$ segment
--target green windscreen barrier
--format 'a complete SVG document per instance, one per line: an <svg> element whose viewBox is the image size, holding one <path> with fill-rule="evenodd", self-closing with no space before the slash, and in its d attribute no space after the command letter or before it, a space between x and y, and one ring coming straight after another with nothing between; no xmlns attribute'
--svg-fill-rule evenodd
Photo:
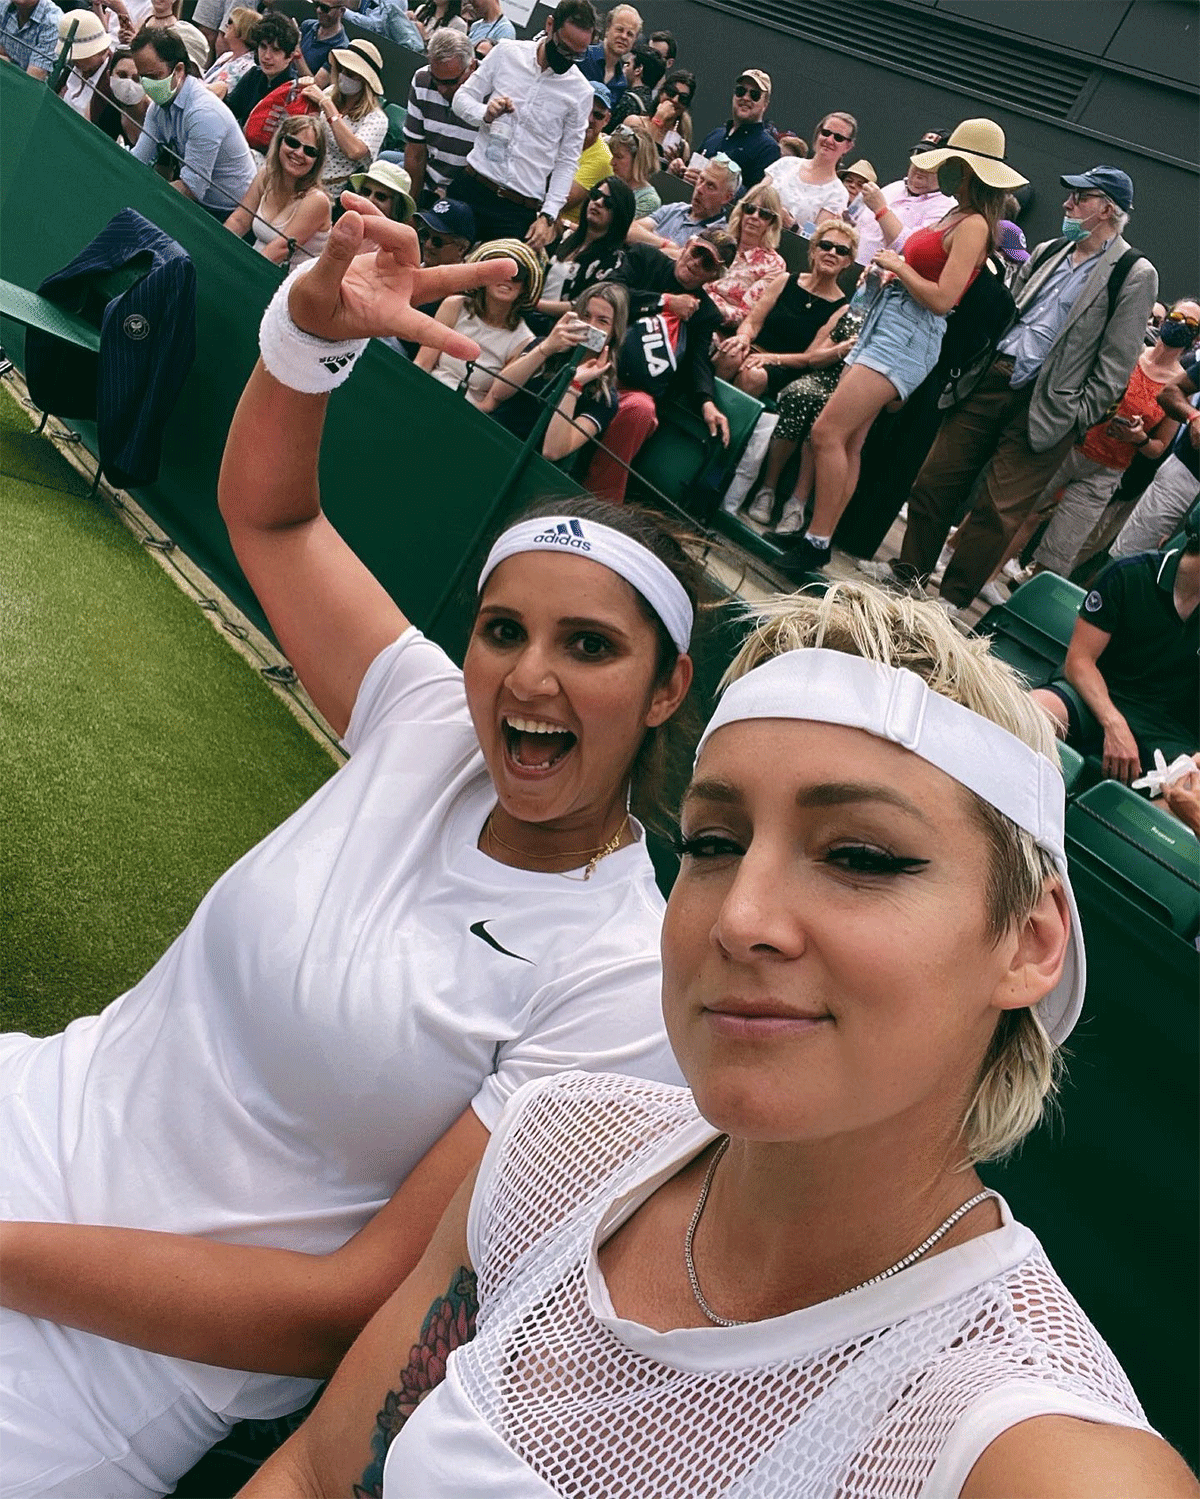
<svg viewBox="0 0 1200 1499"><path fill-rule="evenodd" d="M216 487L222 449L237 400L257 357L257 325L283 273L71 110L40 83L7 65L0 69L0 276L29 292L76 256L121 208L132 207L185 247L197 273L197 350L195 362L167 426L160 477L136 499L243 610L265 628L266 623L233 557L217 508ZM322 503L337 528L416 624L429 624L447 580L521 453L522 444L447 388L377 341L362 357L352 380L331 396L321 454ZM577 492L577 485L535 454L504 505L507 512L540 495ZM432 634L451 649L462 644L472 591L467 585L460 600L441 612ZM17 324L4 320L0 341L19 366L23 363L23 334ZM48 196L46 182L76 183L81 190ZM94 431L81 424L82 439L94 451Z"/></svg>

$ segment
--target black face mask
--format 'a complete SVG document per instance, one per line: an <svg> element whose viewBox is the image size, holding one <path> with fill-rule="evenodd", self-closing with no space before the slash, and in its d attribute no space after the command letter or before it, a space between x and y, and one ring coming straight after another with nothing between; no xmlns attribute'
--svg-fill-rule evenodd
<svg viewBox="0 0 1200 1499"><path fill-rule="evenodd" d="M1197 337L1197 330L1189 328L1185 322L1164 320L1159 330L1159 336L1164 345L1174 348L1185 348Z"/></svg>
<svg viewBox="0 0 1200 1499"><path fill-rule="evenodd" d="M575 65L575 59L564 54L555 43L553 35L549 35L546 40L545 53L547 65L555 73L562 76Z"/></svg>

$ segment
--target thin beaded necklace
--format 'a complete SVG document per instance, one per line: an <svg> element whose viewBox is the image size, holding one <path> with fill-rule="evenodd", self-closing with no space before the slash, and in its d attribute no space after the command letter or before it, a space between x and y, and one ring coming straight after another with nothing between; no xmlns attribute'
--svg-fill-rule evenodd
<svg viewBox="0 0 1200 1499"><path fill-rule="evenodd" d="M614 836L601 847L574 851L565 850L545 855L545 859L573 858L584 858L590 856L581 878L585 881L590 878L599 862L617 849L629 825L629 816L627 812ZM496 832L493 824L494 808L485 824L485 839L496 846L526 858L530 857L529 852L506 842ZM572 877L573 870L558 871L565 877Z"/></svg>
<svg viewBox="0 0 1200 1499"><path fill-rule="evenodd" d="M699 1308L710 1322L723 1328L748 1325L747 1319L728 1319L714 1312L705 1299L700 1287L693 1257L693 1242L709 1193L717 1165L729 1146L730 1136L722 1137L707 1170L696 1207L685 1236L684 1254L686 1270L693 1295ZM960 1205L936 1230L911 1252L888 1268L829 1299L837 1299L886 1280L909 1266L926 1253L966 1214L985 1199L997 1195L986 1188Z"/></svg>

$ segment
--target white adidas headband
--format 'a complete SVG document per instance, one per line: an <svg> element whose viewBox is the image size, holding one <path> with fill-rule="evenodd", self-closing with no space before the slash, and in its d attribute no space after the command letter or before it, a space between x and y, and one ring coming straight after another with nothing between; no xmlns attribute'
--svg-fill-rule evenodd
<svg viewBox="0 0 1200 1499"><path fill-rule="evenodd" d="M629 583L652 606L680 653L688 651L694 616L692 605L683 586L663 562L639 542L621 532L597 522L570 516L547 516L520 521L500 535L489 553L478 580L479 593L498 564L512 555L533 551L582 556L605 566Z"/></svg>
<svg viewBox="0 0 1200 1499"><path fill-rule="evenodd" d="M972 791L1029 834L1050 857L1063 886L1071 917L1071 934L1060 982L1035 1008L1053 1043L1062 1045L1082 1010L1086 976L1082 930L1068 874L1064 843L1065 787L1059 767L996 723L933 690L915 673L836 651L812 648L790 651L760 664L728 686L699 743L697 760L710 737L721 727L738 721L777 718L831 723L861 729L910 750Z"/></svg>

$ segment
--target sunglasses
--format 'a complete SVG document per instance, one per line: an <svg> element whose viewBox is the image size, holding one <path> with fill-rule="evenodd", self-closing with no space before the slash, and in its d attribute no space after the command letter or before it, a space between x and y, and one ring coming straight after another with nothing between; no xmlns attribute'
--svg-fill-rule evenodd
<svg viewBox="0 0 1200 1499"><path fill-rule="evenodd" d="M573 63L582 62L586 52L569 50L558 41L556 36L552 35L549 40L549 44L559 55Z"/></svg>
<svg viewBox="0 0 1200 1499"><path fill-rule="evenodd" d="M669 99L673 99L683 103L685 106L690 104L692 96L690 92L685 88L681 88L675 85L663 87L662 94Z"/></svg>
<svg viewBox="0 0 1200 1499"><path fill-rule="evenodd" d="M430 74L431 82L436 90L452 90L460 84L467 74L467 70L465 68L452 78L439 78L434 75Z"/></svg>
<svg viewBox="0 0 1200 1499"><path fill-rule="evenodd" d="M734 97L739 99L749 97L752 102L759 102L763 97L763 91L756 86L743 84L737 84L734 90Z"/></svg>
<svg viewBox="0 0 1200 1499"><path fill-rule="evenodd" d="M293 150L298 150L311 160L315 160L318 155L318 148L314 145L303 142L293 135L288 134L283 137L283 144Z"/></svg>
<svg viewBox="0 0 1200 1499"><path fill-rule="evenodd" d="M439 251L462 241L457 240L453 237L445 236L435 231L424 229L418 224L418 233L428 248L434 251Z"/></svg>
<svg viewBox="0 0 1200 1499"><path fill-rule="evenodd" d="M320 3L316 3L315 8L319 15L327 15L337 8L332 5Z"/></svg>
<svg viewBox="0 0 1200 1499"><path fill-rule="evenodd" d="M361 197L382 205L391 205L394 195L390 190L367 183L364 183L359 193Z"/></svg>
<svg viewBox="0 0 1200 1499"><path fill-rule="evenodd" d="M852 254L850 247L823 239L816 242L815 248L820 251L828 253L833 253L840 257L850 258Z"/></svg>
<svg viewBox="0 0 1200 1499"><path fill-rule="evenodd" d="M589 197L591 201L600 203L611 206L611 193L607 189L601 188L595 188L590 191Z"/></svg>
<svg viewBox="0 0 1200 1499"><path fill-rule="evenodd" d="M723 269L722 265L714 255L705 248L693 247L690 252L692 258L696 261L708 272L716 272Z"/></svg>
<svg viewBox="0 0 1200 1499"><path fill-rule="evenodd" d="M1165 322L1182 323L1187 327L1193 331L1200 327L1200 320L1195 317L1186 315L1177 311L1171 311L1166 315Z"/></svg>
<svg viewBox="0 0 1200 1499"><path fill-rule="evenodd" d="M1098 198L1107 199L1107 195L1100 190L1086 190L1081 192L1077 191L1070 191L1067 196L1066 202L1077 206L1090 198Z"/></svg>
<svg viewBox="0 0 1200 1499"><path fill-rule="evenodd" d="M755 204L743 204L743 216L756 216L767 222L772 222L776 220L777 216L775 212L763 206Z"/></svg>
<svg viewBox="0 0 1200 1499"><path fill-rule="evenodd" d="M830 138L839 144L843 144L853 139L852 135L840 133L825 127L821 127L818 132L821 137Z"/></svg>
<svg viewBox="0 0 1200 1499"><path fill-rule="evenodd" d="M606 106L599 104L591 111L591 119L593 122L602 123L608 118L611 112Z"/></svg>

